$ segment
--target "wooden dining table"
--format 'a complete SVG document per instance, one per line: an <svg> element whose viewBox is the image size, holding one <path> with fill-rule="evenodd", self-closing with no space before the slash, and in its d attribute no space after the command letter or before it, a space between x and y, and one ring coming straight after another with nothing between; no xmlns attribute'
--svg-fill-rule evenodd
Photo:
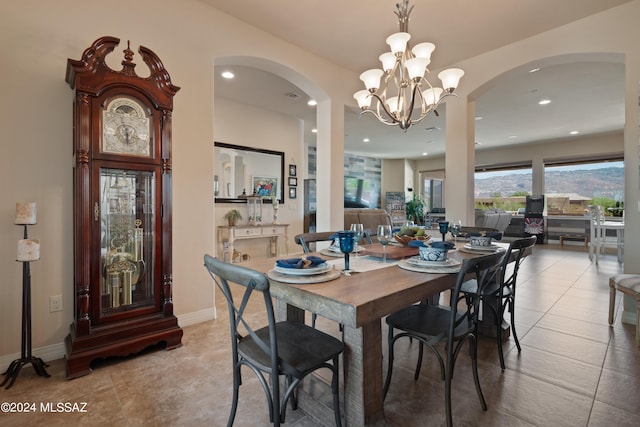
<svg viewBox="0 0 640 427"><path fill-rule="evenodd" d="M382 319L389 314L412 304L426 300L447 290L455 283L456 274L414 272L403 269L394 264L371 271L352 273L348 276L342 274L334 280L320 283L301 284L285 283L270 278L271 294L276 300L277 317L280 321L285 319L304 322L305 310L342 324L345 347L344 360L344 415L347 426L385 426L383 407L383 386ZM242 265L265 273L274 268L276 257L248 261ZM448 256L460 260L478 255L452 250ZM351 264L357 263L358 259L352 256ZM306 255L323 256L320 252Z"/></svg>

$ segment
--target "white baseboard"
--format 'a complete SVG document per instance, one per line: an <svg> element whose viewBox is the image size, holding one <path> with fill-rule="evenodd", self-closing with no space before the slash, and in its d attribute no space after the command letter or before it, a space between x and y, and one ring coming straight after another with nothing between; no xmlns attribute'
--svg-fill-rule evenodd
<svg viewBox="0 0 640 427"><path fill-rule="evenodd" d="M65 354L65 346L64 341L60 343L51 345L43 347L36 348L32 350L33 357L37 357L41 359L46 362L63 358ZM21 359L21 353L15 353L6 355L0 357L0 367L8 367L10 363L14 360Z"/></svg>
<svg viewBox="0 0 640 427"><path fill-rule="evenodd" d="M31 351L34 357L38 357L47 362L63 358L65 355L65 345L64 341L59 343L47 346L35 348ZM217 315L215 307L199 311L197 312L189 313L178 316L178 322L181 327L187 326L215 319ZM14 353L0 356L0 367L8 367L13 360L20 359L21 355L20 353Z"/></svg>
<svg viewBox="0 0 640 427"><path fill-rule="evenodd" d="M178 322L180 327L183 327L215 319L217 318L216 308L214 307L194 312L185 314L178 316Z"/></svg>

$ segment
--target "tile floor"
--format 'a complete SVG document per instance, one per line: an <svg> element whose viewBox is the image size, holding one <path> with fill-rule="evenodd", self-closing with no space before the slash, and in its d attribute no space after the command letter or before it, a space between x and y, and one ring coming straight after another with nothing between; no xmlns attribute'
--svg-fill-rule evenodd
<svg viewBox="0 0 640 427"><path fill-rule="evenodd" d="M617 305L616 322L611 329L607 323L608 277L622 270L613 255L606 255L596 267L582 248L541 245L523 265L519 280L516 323L523 351L519 356L512 339L505 342L507 370L501 373L494 339L480 339L479 368L488 411L482 411L473 387L468 359L461 354L454 380L454 426L640 426L640 351L636 346L633 326L619 323L621 304ZM0 413L0 426L11 426L225 426L230 405L231 387L227 310L218 298L218 320L186 327L182 347L172 351L153 349L140 356L101 362L90 375L70 381L65 380L63 359L52 361L48 370L53 376L47 379L36 376L31 368L24 369L11 390L0 389L0 402L36 403L36 413ZM412 380L417 347L407 343L396 361L391 387L385 403L386 423L391 427L444 425L443 398L444 388L435 365L426 356L420 380ZM247 372L240 393L240 404L235 426L264 426L269 425L263 396L258 381ZM48 402L87 402L86 413L44 413L39 410L40 404ZM299 410L287 412L287 425L301 427L319 425L312 417ZM319 327L331 331L338 330L331 322L320 321Z"/></svg>

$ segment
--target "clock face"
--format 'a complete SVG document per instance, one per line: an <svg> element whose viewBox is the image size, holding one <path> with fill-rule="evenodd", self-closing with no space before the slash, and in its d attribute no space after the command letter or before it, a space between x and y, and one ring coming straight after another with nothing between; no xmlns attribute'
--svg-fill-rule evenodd
<svg viewBox="0 0 640 427"><path fill-rule="evenodd" d="M150 120L141 104L129 98L117 98L111 101L103 113L103 133L102 138L101 151L105 153L109 153L129 155L151 157Z"/></svg>

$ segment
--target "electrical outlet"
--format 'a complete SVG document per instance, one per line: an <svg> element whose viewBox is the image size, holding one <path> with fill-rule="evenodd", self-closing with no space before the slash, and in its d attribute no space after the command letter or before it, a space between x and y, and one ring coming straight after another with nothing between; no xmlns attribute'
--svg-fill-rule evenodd
<svg viewBox="0 0 640 427"><path fill-rule="evenodd" d="M61 311L63 310L63 304L62 295L58 295L56 296L50 296L50 301L49 303L50 307L50 311L51 313Z"/></svg>

